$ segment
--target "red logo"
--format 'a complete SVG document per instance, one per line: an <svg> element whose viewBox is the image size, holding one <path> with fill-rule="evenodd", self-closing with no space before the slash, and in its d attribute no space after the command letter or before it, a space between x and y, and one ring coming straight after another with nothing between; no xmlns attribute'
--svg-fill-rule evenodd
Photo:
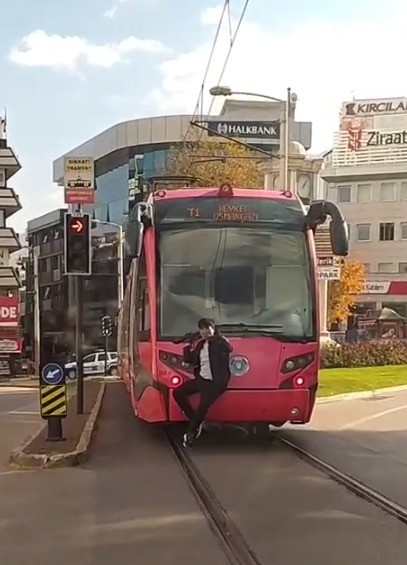
<svg viewBox="0 0 407 565"><path fill-rule="evenodd" d="M0 325L15 326L19 324L19 297L8 297L0 296Z"/></svg>

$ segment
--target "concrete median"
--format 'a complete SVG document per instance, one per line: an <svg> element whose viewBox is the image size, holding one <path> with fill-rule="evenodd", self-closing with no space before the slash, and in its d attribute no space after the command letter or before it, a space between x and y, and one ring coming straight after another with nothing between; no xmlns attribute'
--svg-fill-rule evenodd
<svg viewBox="0 0 407 565"><path fill-rule="evenodd" d="M68 415L63 421L65 441L61 442L47 442L47 423L44 424L12 451L9 458L10 465L23 469L45 469L75 466L83 463L87 460L104 396L106 383L94 382L86 383L85 394L85 413L80 415L76 414L75 407L75 394L68 400Z"/></svg>

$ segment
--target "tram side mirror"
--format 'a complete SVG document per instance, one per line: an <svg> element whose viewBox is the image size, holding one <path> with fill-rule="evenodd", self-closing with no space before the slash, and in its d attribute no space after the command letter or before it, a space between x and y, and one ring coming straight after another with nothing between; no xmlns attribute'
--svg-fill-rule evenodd
<svg viewBox="0 0 407 565"><path fill-rule="evenodd" d="M133 258L139 258L141 254L144 226L142 222L134 221L128 224L126 231L126 250L129 255Z"/></svg>
<svg viewBox="0 0 407 565"><path fill-rule="evenodd" d="M310 207L306 219L307 228L311 228L315 234L317 226L325 222L327 216L331 216L330 229L330 238L333 254L339 256L347 256L349 251L349 237L347 224L343 215L337 205L332 202L322 200L313 202Z"/></svg>
<svg viewBox="0 0 407 565"><path fill-rule="evenodd" d="M321 200L322 201L314 201L309 207L308 212L306 218L306 223L307 227L311 229L315 233L317 226L325 222L326 220L326 214L324 211L324 207L325 201Z"/></svg>
<svg viewBox="0 0 407 565"><path fill-rule="evenodd" d="M349 236L347 223L342 213L335 203L329 202L325 202L325 212L331 217L330 228L330 237L332 249L334 255L344 257L348 255L349 251Z"/></svg>

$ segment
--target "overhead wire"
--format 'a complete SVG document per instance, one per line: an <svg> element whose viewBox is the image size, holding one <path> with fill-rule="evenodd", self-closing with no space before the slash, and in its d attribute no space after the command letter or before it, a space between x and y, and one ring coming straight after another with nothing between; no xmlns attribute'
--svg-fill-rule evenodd
<svg viewBox="0 0 407 565"><path fill-rule="evenodd" d="M206 81L209 72L216 47L219 37L223 22L227 9L230 17L230 0L225 0L220 18L215 35L212 45L211 51L208 59L202 82L200 88L197 101L195 107L192 120L193 122L197 115L203 116L203 107L204 93ZM190 123L182 140L185 141L189 133L191 127Z"/></svg>
<svg viewBox="0 0 407 565"><path fill-rule="evenodd" d="M236 28L232 37L231 37L229 49L220 74L217 82L215 86L219 86L222 80L228 65L229 60L234 46L242 23L250 0L246 0L244 5L239 19ZM210 115L213 105L215 97L212 97L212 100L208 110L208 115Z"/></svg>

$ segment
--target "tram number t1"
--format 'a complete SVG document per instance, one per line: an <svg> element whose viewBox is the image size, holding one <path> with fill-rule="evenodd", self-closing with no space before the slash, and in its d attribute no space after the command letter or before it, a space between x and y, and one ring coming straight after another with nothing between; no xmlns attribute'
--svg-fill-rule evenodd
<svg viewBox="0 0 407 565"><path fill-rule="evenodd" d="M188 213L188 216L191 218L199 218L200 216L200 209L195 207L191 208L189 208L187 209Z"/></svg>

